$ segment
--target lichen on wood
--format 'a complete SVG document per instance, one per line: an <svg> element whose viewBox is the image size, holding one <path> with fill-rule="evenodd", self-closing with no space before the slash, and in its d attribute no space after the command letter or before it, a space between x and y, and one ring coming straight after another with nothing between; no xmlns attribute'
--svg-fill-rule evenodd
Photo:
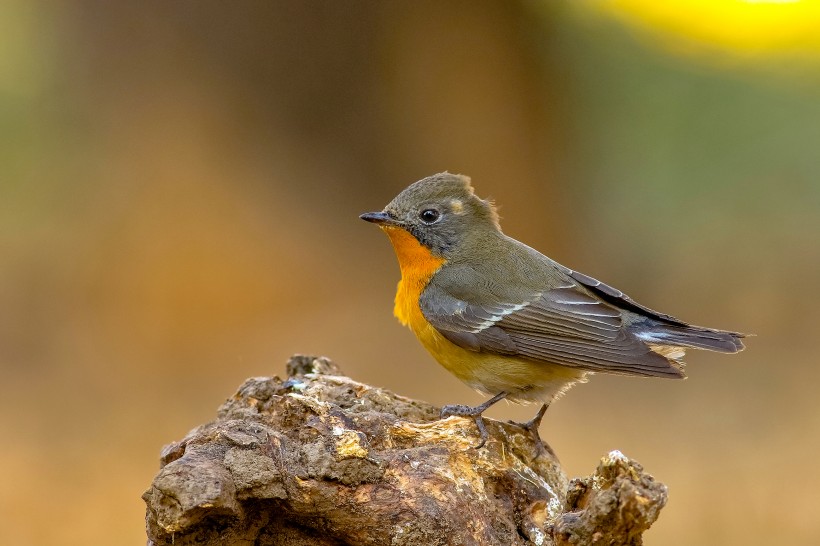
<svg viewBox="0 0 820 546"><path fill-rule="evenodd" d="M641 535L656 519L667 498L666 488L617 451L606 455L593 476L568 482L551 450L518 425L486 419L490 437L485 447L476 450L477 431L471 419L456 417L439 420L439 408L349 379L329 359L296 355L287 365L287 378L265 377L248 379L220 408L216 420L192 430L184 439L163 448L160 471L143 497L147 505L146 524L150 546L217 545L297 546L388 545L498 545L641 544Z"/></svg>

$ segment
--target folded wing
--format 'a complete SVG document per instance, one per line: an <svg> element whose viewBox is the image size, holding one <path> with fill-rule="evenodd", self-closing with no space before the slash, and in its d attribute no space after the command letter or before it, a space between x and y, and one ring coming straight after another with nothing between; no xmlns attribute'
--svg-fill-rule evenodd
<svg viewBox="0 0 820 546"><path fill-rule="evenodd" d="M419 303L426 318L445 338L465 349L513 356L597 372L647 376L684 377L681 364L676 358L664 356L638 337L624 320L622 310L595 297L575 283L542 292L534 292L515 302L496 301L494 297L480 303L471 303L455 297L444 287L431 283L422 295Z"/></svg>

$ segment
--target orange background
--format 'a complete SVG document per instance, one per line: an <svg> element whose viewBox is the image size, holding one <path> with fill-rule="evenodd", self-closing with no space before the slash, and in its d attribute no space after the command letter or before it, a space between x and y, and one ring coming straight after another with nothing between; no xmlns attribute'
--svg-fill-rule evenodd
<svg viewBox="0 0 820 546"><path fill-rule="evenodd" d="M567 265L614 285L645 304L699 324L757 333L746 352L733 356L690 352L687 382L597 376L551 408L541 429L571 475L589 474L603 454L617 447L670 486L670 502L646 537L647 544L804 544L820 540L820 479L814 456L820 447L816 342L820 327L817 286L820 276L820 26L815 2L672 2L629 1L545 2L38 2L15 0L0 7L0 449L0 543L17 545L144 544L142 491L151 483L161 447L214 416L217 406L248 376L280 374L290 353L327 354L354 378L436 403L477 403L481 399L439 367L390 315L398 268L386 238L356 215L380 208L408 183L441 170L470 174L479 194L498 201L505 231ZM490 416L526 420L536 409L499 404Z"/></svg>

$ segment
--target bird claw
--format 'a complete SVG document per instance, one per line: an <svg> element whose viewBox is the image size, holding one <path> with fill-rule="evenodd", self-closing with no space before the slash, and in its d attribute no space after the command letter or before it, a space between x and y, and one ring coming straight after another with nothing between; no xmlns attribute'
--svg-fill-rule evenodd
<svg viewBox="0 0 820 546"><path fill-rule="evenodd" d="M472 417L480 433L480 441L478 445L474 446L475 449L479 449L485 445L489 435L482 417L482 413L489 407L507 396L507 393L502 391L483 403L475 407L464 405L447 405L442 407L440 413L441 420L451 416Z"/></svg>
<svg viewBox="0 0 820 546"><path fill-rule="evenodd" d="M531 420L522 423L510 421L510 423L520 427L529 432L535 438L540 441L539 428L545 413L549 406L548 404L543 404L539 411Z"/></svg>
<svg viewBox="0 0 820 546"><path fill-rule="evenodd" d="M481 414L486 408L479 406L475 407L464 405L447 405L441 408L440 416L442 420L450 416L469 417L473 418L475 424L478 429L480 437L479 443L472 448L479 449L485 445L489 436L487 429Z"/></svg>
<svg viewBox="0 0 820 546"><path fill-rule="evenodd" d="M544 404L534 418L526 422L507 421L512 425L520 427L529 433L534 443L537 447L537 451L536 456L544 450L555 458L555 453L549 445L540 438L539 428L544 415L549 405L548 404Z"/></svg>

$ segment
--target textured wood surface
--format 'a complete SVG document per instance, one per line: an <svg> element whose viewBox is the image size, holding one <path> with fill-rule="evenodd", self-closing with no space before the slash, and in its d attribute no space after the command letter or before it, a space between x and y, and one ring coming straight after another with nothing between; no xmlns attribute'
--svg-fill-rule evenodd
<svg viewBox="0 0 820 546"><path fill-rule="evenodd" d="M486 419L491 437L484 448L476 449L477 431L471 420L457 417L440 420L438 408L351 380L326 358L294 356L287 365L288 378L250 378L220 407L216 421L200 426L162 451L160 471L143 497L147 505L146 524L149 545L339 546L344 545L499 545L641 544L641 533L654 522L667 499L666 488L617 451L604 456L593 476L568 482L552 452L517 425Z"/></svg>

